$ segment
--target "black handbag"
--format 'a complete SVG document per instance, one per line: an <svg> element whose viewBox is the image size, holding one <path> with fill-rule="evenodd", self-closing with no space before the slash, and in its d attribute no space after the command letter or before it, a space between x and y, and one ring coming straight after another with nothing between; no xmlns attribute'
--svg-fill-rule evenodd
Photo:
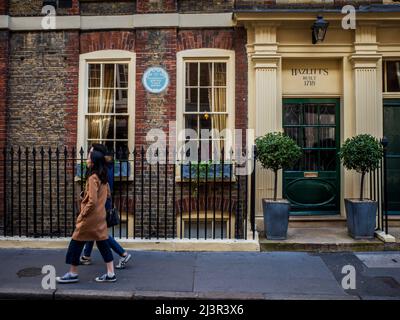
<svg viewBox="0 0 400 320"><path fill-rule="evenodd" d="M118 209L114 207L113 209L107 211L106 216L107 227L109 228L117 225L120 223L120 219Z"/></svg>

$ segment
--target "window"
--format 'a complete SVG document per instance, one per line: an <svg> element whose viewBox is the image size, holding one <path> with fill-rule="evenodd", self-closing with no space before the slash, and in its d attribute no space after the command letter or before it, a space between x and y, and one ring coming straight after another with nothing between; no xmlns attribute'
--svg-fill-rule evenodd
<svg viewBox="0 0 400 320"><path fill-rule="evenodd" d="M189 238L189 228L190 230L190 238L194 239L198 237L204 239L207 231L207 235L207 238L223 239L225 239L229 236L227 231L228 227L228 221L223 221L221 224L221 221L207 221L207 225L204 220L199 222L199 233L197 236L197 221L192 221L196 219L192 219L191 223L189 225L189 221L184 221L184 238ZM222 238L221 237L221 227L222 229ZM207 228L206 232L205 228Z"/></svg>
<svg viewBox="0 0 400 320"><path fill-rule="evenodd" d="M384 77L383 81L384 85L384 92L394 93L395 92L400 92L400 60L396 60L392 61L384 61Z"/></svg>
<svg viewBox="0 0 400 320"><path fill-rule="evenodd" d="M129 120L128 105L128 64L124 63L88 63L89 70L88 85L86 122L87 134L88 139L87 144L88 146L94 143L103 143L111 150L119 151L128 149L128 124Z"/></svg>
<svg viewBox="0 0 400 320"><path fill-rule="evenodd" d="M226 155L232 145L231 137L226 134L226 129L234 130L234 62L233 53L225 50L209 49L183 51L178 54L178 84L177 88L178 106L177 110L178 148L180 153L185 150L186 156L196 156L200 148L202 155L207 154L209 159L216 159L224 148ZM190 155L193 149L181 149L182 145L189 142L195 146L196 155Z"/></svg>
<svg viewBox="0 0 400 320"><path fill-rule="evenodd" d="M133 144L134 112L133 107L134 101L134 97L133 93L134 87L130 82L133 78L134 67L132 53L127 53L116 50L108 50L110 51L92 53L84 56L90 59L85 59L81 60L80 88L80 116L78 128L78 148L83 147L86 151L90 145L94 143L101 143L106 145L109 150L115 150L117 159L128 157L127 150L132 151ZM115 59L108 59L113 56Z"/></svg>

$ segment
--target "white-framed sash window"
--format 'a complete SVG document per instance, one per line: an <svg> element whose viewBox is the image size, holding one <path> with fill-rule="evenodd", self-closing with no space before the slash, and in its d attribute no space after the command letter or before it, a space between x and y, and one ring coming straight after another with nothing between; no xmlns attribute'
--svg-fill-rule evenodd
<svg viewBox="0 0 400 320"><path fill-rule="evenodd" d="M208 155L209 160L219 159L223 150L228 154L233 145L233 134L235 114L235 100L234 87L235 83L234 62L234 52L229 50L211 49L196 49L178 52L177 71L177 142L178 158L193 151L198 153L200 149L202 155ZM195 147L190 149L182 147L189 144Z"/></svg>
<svg viewBox="0 0 400 320"><path fill-rule="evenodd" d="M80 64L78 126L78 152L82 146L86 152L92 143L101 143L107 146L108 149L114 151L117 159L127 158L129 153L133 152L134 142L134 119L135 113L134 109L135 85L135 53L118 50L105 50L81 55Z"/></svg>

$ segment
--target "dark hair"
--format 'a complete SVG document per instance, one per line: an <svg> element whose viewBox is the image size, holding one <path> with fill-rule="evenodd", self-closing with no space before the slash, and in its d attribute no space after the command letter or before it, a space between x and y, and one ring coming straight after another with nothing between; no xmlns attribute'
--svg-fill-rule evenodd
<svg viewBox="0 0 400 320"><path fill-rule="evenodd" d="M103 153L96 150L93 150L90 154L90 159L92 163L92 167L88 169L87 178L94 174L97 174L103 185L104 184L108 183L108 170L106 166L106 164L105 157Z"/></svg>
<svg viewBox="0 0 400 320"><path fill-rule="evenodd" d="M106 146L105 145L96 143L97 144L92 144L91 148L92 148L96 151L103 153L105 155L107 155L107 151L108 151Z"/></svg>
<svg viewBox="0 0 400 320"><path fill-rule="evenodd" d="M101 144L92 144L92 146L91 146L93 149L102 153L106 156L114 157L113 156L113 152L108 149L105 145Z"/></svg>

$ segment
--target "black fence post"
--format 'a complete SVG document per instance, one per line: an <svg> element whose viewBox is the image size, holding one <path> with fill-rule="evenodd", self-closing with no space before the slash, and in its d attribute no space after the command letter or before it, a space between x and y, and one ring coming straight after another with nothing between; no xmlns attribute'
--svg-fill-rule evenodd
<svg viewBox="0 0 400 320"><path fill-rule="evenodd" d="M251 201L250 205L251 211L251 227L253 234L253 241L255 238L255 228L256 230L255 223L255 203L256 199L255 195L256 181L256 157L257 153L256 146L253 146L253 153L252 151L253 159L252 157L253 164L251 178L251 191L250 189L251 194L250 201Z"/></svg>
<svg viewBox="0 0 400 320"><path fill-rule="evenodd" d="M3 158L4 156L3 163L3 207L4 205L3 211L4 209L3 216L3 236L7 236L7 176L6 178L7 170L7 150L8 149L4 148L3 153Z"/></svg>
<svg viewBox="0 0 400 320"><path fill-rule="evenodd" d="M381 141L381 143L383 147L383 194L383 200L384 214L385 224L384 229L385 227L385 233L388 234L388 202L387 181L387 153L388 139L384 136Z"/></svg>

